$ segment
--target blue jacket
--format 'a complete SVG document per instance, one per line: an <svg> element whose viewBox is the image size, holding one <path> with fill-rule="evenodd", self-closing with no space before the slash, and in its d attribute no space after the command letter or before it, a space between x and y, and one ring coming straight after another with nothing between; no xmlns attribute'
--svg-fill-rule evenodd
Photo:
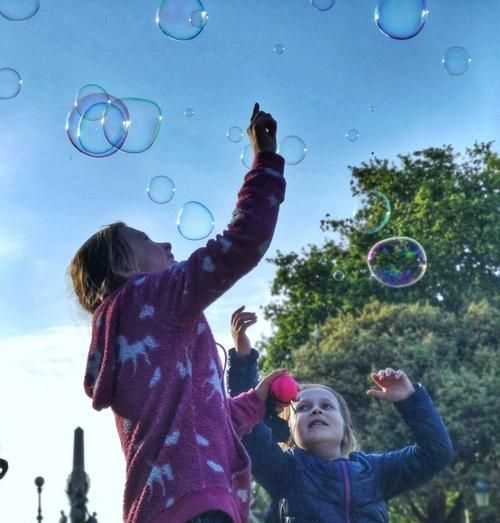
<svg viewBox="0 0 500 523"><path fill-rule="evenodd" d="M295 446L284 452L278 445L271 429L274 422L260 423L242 440L252 460L252 472L256 481L264 487L272 497L274 507L279 506L280 523L388 523L387 500L405 491L422 485L449 464L453 456L452 445L446 429L424 387L418 384L415 393L405 400L393 404L414 434L416 444L395 451L369 454L358 452L351 453L348 459L326 460ZM229 394L234 395L255 385L258 380L257 363L258 353L254 349L248 357L238 358L232 349L229 353L228 386Z"/></svg>

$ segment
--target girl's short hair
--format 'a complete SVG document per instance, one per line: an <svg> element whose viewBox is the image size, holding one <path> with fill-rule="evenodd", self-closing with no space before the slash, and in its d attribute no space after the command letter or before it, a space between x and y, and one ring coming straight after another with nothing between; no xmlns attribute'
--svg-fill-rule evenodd
<svg viewBox="0 0 500 523"><path fill-rule="evenodd" d="M311 383L306 383L304 384L300 384L300 391L313 388L319 388L324 389L332 393L339 403L340 412L345 424L345 429L341 444L341 451L343 455L347 455L359 449L359 447L356 435L352 425L352 419L350 411L345 400L342 395L326 385ZM293 439L293 433L290 429L290 436L287 442L282 445L286 448L290 448L295 445L295 441ZM284 410L281 415L289 424L290 422L290 413L291 407L287 406Z"/></svg>
<svg viewBox="0 0 500 523"><path fill-rule="evenodd" d="M126 282L132 273L138 270L136 259L130 246L119 232L127 225L122 222L116 222L104 227L85 242L78 250L69 265L68 272L72 280L74 290L80 304L86 311L93 313L100 304Z"/></svg>

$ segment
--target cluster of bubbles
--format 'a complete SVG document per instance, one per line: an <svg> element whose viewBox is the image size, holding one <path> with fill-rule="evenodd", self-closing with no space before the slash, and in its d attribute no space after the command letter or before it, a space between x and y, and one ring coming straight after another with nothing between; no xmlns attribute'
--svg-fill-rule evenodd
<svg viewBox="0 0 500 523"><path fill-rule="evenodd" d="M20 1L6 0L0 0L0 15L6 19L15 22L28 20L38 12L40 7L40 0L24 0Z"/></svg>
<svg viewBox="0 0 500 523"><path fill-rule="evenodd" d="M150 148L155 141L159 133L162 120L161 108L154 101L138 98L118 98L109 94L101 87L95 84L88 84L80 89L75 98L73 108L67 115L65 128L68 136L74 147L84 154L98 158L109 156L120 150L127 153L141 153Z"/></svg>

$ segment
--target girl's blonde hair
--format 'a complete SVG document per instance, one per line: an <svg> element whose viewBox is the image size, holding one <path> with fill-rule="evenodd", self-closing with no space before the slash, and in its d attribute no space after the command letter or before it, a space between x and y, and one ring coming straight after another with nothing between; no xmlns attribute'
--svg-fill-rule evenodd
<svg viewBox="0 0 500 523"><path fill-rule="evenodd" d="M68 270L75 292L80 304L86 311L93 313L100 304L110 295L122 286L128 279L132 273L138 270L136 261L133 251L120 232L127 225L122 222L116 222L104 227L90 238L80 247L71 261Z"/></svg>
<svg viewBox="0 0 500 523"><path fill-rule="evenodd" d="M357 438L352 425L352 418L346 402L342 395L337 392L333 389L325 385L312 383L306 383L304 384L300 384L300 391L313 388L320 388L328 391L334 395L339 404L340 412L345 424L344 434L341 443L341 453L344 455L348 455L359 448ZM283 444L283 447L290 448L295 445L295 441L293 439L293 431L290 426L290 436L288 441ZM287 406L284 410L281 415L290 425L290 414L291 406Z"/></svg>

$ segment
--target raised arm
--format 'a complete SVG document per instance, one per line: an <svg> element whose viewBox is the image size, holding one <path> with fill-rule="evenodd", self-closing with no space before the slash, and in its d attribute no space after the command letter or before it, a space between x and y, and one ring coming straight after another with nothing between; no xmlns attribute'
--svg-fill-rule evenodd
<svg viewBox="0 0 500 523"><path fill-rule="evenodd" d="M171 304L176 311L179 322L188 323L197 317L205 308L226 291L240 278L256 266L268 249L274 233L279 207L284 198L285 182L283 175L284 161L282 157L276 154L276 122L269 113L261 112L256 104L248 132L255 154L253 166L244 179L231 220L224 231L213 240L209 240L205 246L194 251L187 261L179 263L165 279L171 287L167 289Z"/></svg>
<svg viewBox="0 0 500 523"><path fill-rule="evenodd" d="M372 455L384 498L388 499L406 490L415 488L429 480L449 464L453 456L453 447L445 426L433 404L429 394L421 384L413 385L404 372L387 369L376 374L372 374L372 379L382 389L369 392L370 396L393 401L395 406L413 433L415 440L415 444L396 451L387 452L379 455Z"/></svg>

